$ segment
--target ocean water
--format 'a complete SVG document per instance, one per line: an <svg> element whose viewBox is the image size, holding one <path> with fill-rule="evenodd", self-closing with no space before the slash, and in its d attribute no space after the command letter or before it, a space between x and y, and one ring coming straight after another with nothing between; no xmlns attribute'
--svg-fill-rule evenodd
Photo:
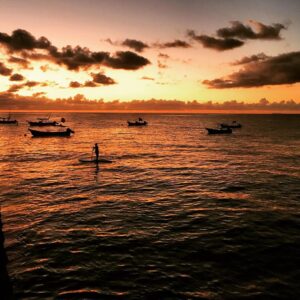
<svg viewBox="0 0 300 300"><path fill-rule="evenodd" d="M16 299L300 299L300 119L300 115L220 115L150 114L142 115L150 124L142 128L127 128L126 120L138 117L132 114L56 113L52 117L66 117L68 125L76 132L71 138L32 138L25 122L42 114L15 114L20 122L19 126L0 126L0 193L5 250L9 260L7 267ZM232 120L240 121L245 126L230 135L206 135L205 127ZM79 162L80 156L90 157L92 145L99 142L100 153L113 160L113 164L84 164Z"/></svg>

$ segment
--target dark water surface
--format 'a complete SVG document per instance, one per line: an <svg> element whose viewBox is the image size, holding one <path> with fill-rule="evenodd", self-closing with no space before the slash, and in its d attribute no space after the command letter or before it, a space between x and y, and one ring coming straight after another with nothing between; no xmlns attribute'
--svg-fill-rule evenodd
<svg viewBox="0 0 300 300"><path fill-rule="evenodd" d="M64 116L76 134L70 138L31 138L24 120L39 116L34 114L21 114L15 115L22 123L18 126L0 126L0 168L1 172L0 191L6 250L9 259L8 270L17 299L300 299L300 211L300 116L294 115L144 115L150 126L143 128L127 128L126 120L137 116L122 114L102 114L64 113L55 116ZM208 136L203 128L223 121L237 120L245 126L231 135ZM89 158L94 141L100 143L100 152L112 158L115 163L99 166L79 163L78 159L85 153Z"/></svg>

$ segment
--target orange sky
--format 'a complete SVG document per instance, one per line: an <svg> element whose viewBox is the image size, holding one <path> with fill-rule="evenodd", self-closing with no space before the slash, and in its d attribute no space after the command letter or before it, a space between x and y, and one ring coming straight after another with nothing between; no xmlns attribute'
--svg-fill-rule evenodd
<svg viewBox="0 0 300 300"><path fill-rule="evenodd" d="M300 80L300 40L298 32L300 4L296 1L267 0L263 1L185 1L167 0L162 2L157 0L149 1L145 4L135 0L115 1L60 1L15 0L13 1L0 1L1 28L0 33L0 93L16 96L59 98L66 98L81 94L88 99L96 99L128 101L134 99L196 100L206 102L210 100L221 102L235 100L252 103L264 98L273 101L294 99L299 102ZM79 65L73 66L74 61L78 62L78 54L75 49L77 45L81 46L85 55L94 62L86 64L83 58ZM97 52L108 53L104 59L94 61L94 57ZM41 46L39 40L41 36L47 37L49 44ZM61 48L71 44L71 55L67 53ZM143 49L136 48L135 42L143 43ZM21 58L27 62L26 66L20 62ZM248 59L248 63L241 63L244 58ZM18 28L24 31L14 33ZM32 38L31 44L25 39Z"/></svg>

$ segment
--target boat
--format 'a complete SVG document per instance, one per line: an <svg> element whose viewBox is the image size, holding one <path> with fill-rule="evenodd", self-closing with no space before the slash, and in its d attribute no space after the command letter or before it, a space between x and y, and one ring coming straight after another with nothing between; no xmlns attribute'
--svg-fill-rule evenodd
<svg viewBox="0 0 300 300"><path fill-rule="evenodd" d="M206 129L208 132L208 134L230 134L232 133L232 129L230 128L221 128L217 129L213 128L206 128Z"/></svg>
<svg viewBox="0 0 300 300"><path fill-rule="evenodd" d="M18 121L14 119L11 119L11 115L7 116L9 117L0 117L0 124L18 124Z"/></svg>
<svg viewBox="0 0 300 300"><path fill-rule="evenodd" d="M60 122L59 122L50 119L50 115L48 118L37 118L37 120L33 121L27 121L30 127L34 127L53 126L59 126L63 127L65 126L61 124L65 122L65 119L63 118L62 117Z"/></svg>
<svg viewBox="0 0 300 300"><path fill-rule="evenodd" d="M220 124L221 128L229 128L233 129L240 128L243 126L241 124L236 122L237 121L233 121L231 124L223 123Z"/></svg>
<svg viewBox="0 0 300 300"><path fill-rule="evenodd" d="M130 126L146 126L148 124L147 121L146 121L141 118L137 119L139 120L133 121L127 121L129 127Z"/></svg>
<svg viewBox="0 0 300 300"><path fill-rule="evenodd" d="M75 132L69 128L63 131L45 131L37 130L29 128L28 130L30 131L33 137L70 137L72 133L73 135Z"/></svg>
<svg viewBox="0 0 300 300"><path fill-rule="evenodd" d="M78 160L82 163L112 163L113 161L109 159L105 158L99 158L98 160L95 158L81 158Z"/></svg>

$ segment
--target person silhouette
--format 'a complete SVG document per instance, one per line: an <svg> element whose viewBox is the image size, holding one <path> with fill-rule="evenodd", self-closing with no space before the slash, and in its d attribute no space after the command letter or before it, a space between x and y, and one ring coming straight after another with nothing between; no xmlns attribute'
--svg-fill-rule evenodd
<svg viewBox="0 0 300 300"><path fill-rule="evenodd" d="M97 143L96 142L93 148L93 152L95 152L96 160L98 163L99 157L99 147Z"/></svg>

